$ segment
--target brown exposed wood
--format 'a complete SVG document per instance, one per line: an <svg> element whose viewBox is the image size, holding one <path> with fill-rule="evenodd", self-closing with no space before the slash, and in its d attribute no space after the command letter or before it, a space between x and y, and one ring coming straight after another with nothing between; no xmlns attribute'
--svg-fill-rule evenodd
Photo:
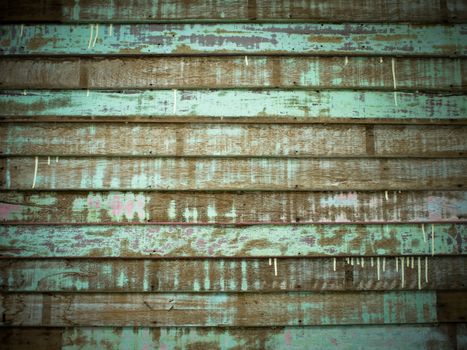
<svg viewBox="0 0 467 350"><path fill-rule="evenodd" d="M467 292L463 291L441 291L437 293L438 318L440 322L466 322L467 314Z"/></svg>
<svg viewBox="0 0 467 350"><path fill-rule="evenodd" d="M432 323L437 321L434 292L417 292L381 292L275 293L237 293L230 294L192 293L101 293L97 294L77 293L58 293L50 295L30 293L1 294L0 301L6 318L0 324L14 326L20 325L27 326L129 326L229 326L341 325L364 324ZM44 320L42 316L45 308L50 308L50 319ZM365 308L356 308L355 305L365 305Z"/></svg>
<svg viewBox="0 0 467 350"><path fill-rule="evenodd" d="M62 339L63 329L55 328L8 328L0 328L0 342L2 350L28 350L32 349L37 350L62 350Z"/></svg>
<svg viewBox="0 0 467 350"><path fill-rule="evenodd" d="M108 2L101 0L79 1L79 8L75 8L75 2L71 0L48 0L39 2L32 0L19 0L12 2L2 2L0 20L11 22L28 22L32 21L55 22L117 22L140 21L156 22L177 21L268 21L272 20L334 22L379 22L450 22L463 21L467 16L462 0L438 1L434 0L414 1L361 0L343 1L336 0L330 1L318 0L302 2L287 0L278 1L258 0L253 1L229 0L210 2L205 0L185 1L181 0L161 1L156 2L147 0L132 1L130 6L128 0L115 0L110 6Z"/></svg>
<svg viewBox="0 0 467 350"><path fill-rule="evenodd" d="M356 125L282 125L168 124L72 124L66 123L54 124L15 124L0 125L0 154L11 155L58 156L207 156L316 157L328 156L337 157L361 156L406 157L457 157L467 155L467 127L459 126L374 126L368 127Z"/></svg>
<svg viewBox="0 0 467 350"><path fill-rule="evenodd" d="M463 221L467 220L467 214L463 208L467 197L467 193L462 191L428 191L424 192L402 191L389 191L387 201L385 192L244 192L85 192L81 191L65 192L38 192L34 191L12 192L0 192L0 220L13 222L36 223L101 223L124 222L187 222L195 219L186 217L186 211L197 213L196 223L256 223L281 222L285 223L328 222L408 222ZM124 215L114 215L115 203L121 203L122 207L135 208ZM236 217L232 217L232 207L236 212ZM208 208L216 208L215 214Z"/></svg>
<svg viewBox="0 0 467 350"><path fill-rule="evenodd" d="M87 158L75 158L67 157L48 165L45 157L40 160L34 188L42 190L105 190L109 189L132 190L150 189L155 190L240 190L244 191L259 190L273 191L282 190L341 190L448 190L463 189L467 180L467 159L390 159L355 158L337 159L333 158L317 159L266 159L252 158L248 159L216 158L103 158L99 157ZM35 157L13 157L6 159L0 159L1 189L27 190L32 188L34 181Z"/></svg>
<svg viewBox="0 0 467 350"><path fill-rule="evenodd" d="M220 88L299 88L322 89L342 88L347 89L371 89L392 90L394 84L390 58L386 58L381 62L379 57L349 57L347 62L341 57L280 57L250 56L246 65L243 57L196 57L173 57L169 59L160 57L82 58L0 58L2 73L0 77L0 88L10 89L154 89L175 88L179 89ZM434 58L395 58L397 90L454 91L464 91L467 87L462 82L462 71L467 70L466 59Z"/></svg>
<svg viewBox="0 0 467 350"><path fill-rule="evenodd" d="M467 271L467 259L463 257L453 257L446 256L428 258L428 284L425 279L424 257L421 261L421 279L418 287L418 260L415 256L414 268L404 266L404 287L402 283L400 262L397 271L394 257L380 258L380 280L377 275L377 258L352 258L353 265L342 258L336 258L336 272L333 268L334 260L330 258L310 259L278 259L278 276L274 276L274 268L268 263L268 259L194 259L162 260L122 259L44 259L40 260L24 259L16 260L0 259L0 278L3 282L0 286L0 292L120 292L128 293L141 292L256 292L321 291L416 290L420 288L424 290L449 290L466 289ZM346 278L347 270L352 275L351 279Z"/></svg>

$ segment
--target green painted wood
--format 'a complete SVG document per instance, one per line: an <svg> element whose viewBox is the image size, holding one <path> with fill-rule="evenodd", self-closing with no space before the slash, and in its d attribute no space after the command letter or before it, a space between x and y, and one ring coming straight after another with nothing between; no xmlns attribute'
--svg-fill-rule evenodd
<svg viewBox="0 0 467 350"><path fill-rule="evenodd" d="M465 324L449 325L433 325L420 324L414 325L331 326L279 327L270 328L262 327L235 328L209 327L204 328L186 327L163 327L159 328L149 327L111 327L25 328L0 328L0 339L7 350L30 349L33 342L36 350L91 350L109 347L116 350L145 350L149 349L174 350L181 350L197 346L201 349L238 350L242 349L249 350L263 349L268 350L299 350L308 349L311 343L315 350L341 350L370 348L384 350L429 349L448 350L464 348L467 343L463 340L467 335Z"/></svg>
<svg viewBox="0 0 467 350"><path fill-rule="evenodd" d="M47 158L24 157L0 158L0 189L27 190L35 189L46 190L183 190L201 191L205 190L222 191L235 190L246 191L255 190L272 191L295 190L341 191L348 190L461 190L467 181L467 159L463 158L456 159L390 158L385 159L373 158L310 158L306 159L256 158L152 158L98 157L60 158L59 162L51 161L49 165Z"/></svg>
<svg viewBox="0 0 467 350"><path fill-rule="evenodd" d="M135 293L131 294L119 293L90 294L84 293L48 294L18 293L1 295L0 304L5 316L0 325L45 326L122 326L130 324L138 326L245 326L328 325L379 324L418 323L432 323L437 321L436 292L418 291L416 292L373 292L283 293L239 293L235 294L213 293ZM360 308L354 307L361 304Z"/></svg>
<svg viewBox="0 0 467 350"><path fill-rule="evenodd" d="M118 24L113 26L111 35L109 25L69 25L63 24L5 25L0 26L0 55L107 55L176 54L190 55L197 54L262 54L323 55L446 56L465 56L467 52L467 33L465 24L442 25L380 24L320 24L316 23L284 24Z"/></svg>
<svg viewBox="0 0 467 350"><path fill-rule="evenodd" d="M0 228L0 255L6 257L199 257L287 257L308 256L312 257L325 256L360 256L429 255L455 255L467 253L467 224L438 224L426 228L426 242L420 225L401 224L375 225L261 225L241 226L193 225L148 225L74 225L5 225Z"/></svg>
<svg viewBox="0 0 467 350"><path fill-rule="evenodd" d="M434 23L463 21L467 16L467 11L461 0L449 0L442 2L435 0L412 1L392 0L353 0L349 1L329 0L311 0L303 2L288 0L277 1L259 0L252 1L236 0L222 0L213 2L204 0L179 1L143 0L115 0L111 2L100 0L47 0L39 2L32 0L19 0L12 2L5 2L0 5L0 20L7 22L36 22L40 21L55 22L161 22L180 21L201 22L262 21L291 21L302 20L324 22L357 22L361 21L380 22L423 22Z"/></svg>
<svg viewBox="0 0 467 350"><path fill-rule="evenodd" d="M274 88L313 89L343 89L394 90L394 78L392 72L392 63L394 59L394 70L397 89L404 91L466 91L467 87L462 81L462 77L467 75L467 60L454 58L400 57L395 58L365 57L344 57L272 56L249 56L246 62L244 57L231 56L149 57L66 57L57 58L49 57L0 57L2 72L0 76L0 89L152 89L193 89Z"/></svg>
<svg viewBox="0 0 467 350"><path fill-rule="evenodd" d="M24 192L0 192L0 220L4 221L24 223L65 223L172 222L211 223L288 223L292 222L305 223L350 223L354 222L367 223L378 223L415 222L424 223L448 221L453 222L465 222L467 215L467 191L388 191L386 200L386 191L332 192L247 192L243 193L231 192L134 192L130 191L90 192L52 192L31 190Z"/></svg>
<svg viewBox="0 0 467 350"><path fill-rule="evenodd" d="M317 91L265 90L252 91L248 90L166 90L126 91L117 92L111 91L82 91L78 90L50 91L7 91L0 92L0 117L26 116L31 117L45 117L50 116L59 117L72 116L82 120L86 117L104 117L111 120L126 117L140 117L146 119L157 118L168 119L173 117L183 120L188 117L233 118L266 118L272 121L277 117L292 121L296 118L304 122L311 121L349 119L388 119L392 120L417 119L429 120L434 119L467 119L467 96L463 95L368 91L332 90Z"/></svg>
<svg viewBox="0 0 467 350"><path fill-rule="evenodd" d="M456 157L467 156L467 126L429 126L425 125L405 126L379 125L371 127L363 125L327 125L313 124L307 125L261 124L161 124L69 123L11 123L0 125L0 154L11 156L176 156L189 156L276 157ZM153 142L153 140L165 140L162 142Z"/></svg>
<svg viewBox="0 0 467 350"><path fill-rule="evenodd" d="M466 290L467 270L467 261L466 257L442 256L428 257L426 263L424 257L415 257L413 267L402 263L401 257L373 258L357 257L348 262L345 258L336 258L336 270L334 271L334 259L330 258L306 259L284 258L277 260L277 277L268 259L106 259L0 259L0 292L42 292L46 293L59 292L120 292L124 293L147 292L249 292L323 291L416 290ZM398 270L404 268L404 281ZM420 286L418 278L420 273Z"/></svg>

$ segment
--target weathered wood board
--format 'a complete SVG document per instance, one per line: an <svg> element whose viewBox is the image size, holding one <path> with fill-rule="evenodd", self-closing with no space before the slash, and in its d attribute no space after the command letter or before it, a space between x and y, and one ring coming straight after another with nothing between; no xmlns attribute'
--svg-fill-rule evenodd
<svg viewBox="0 0 467 350"><path fill-rule="evenodd" d="M0 124L0 154L6 155L51 156L204 156L261 157L432 157L461 157L467 155L467 126L431 126L423 125L409 126L377 125L373 126L336 124L330 125L312 124L308 125L258 124L115 124L106 123L80 124L61 123L27 124Z"/></svg>
<svg viewBox="0 0 467 350"><path fill-rule="evenodd" d="M378 91L326 90L321 91L299 90L184 90L86 91L79 90L43 91L14 91L6 90L0 92L0 117L8 118L21 117L31 120L36 116L40 120L52 116L57 121L63 121L65 117L75 117L78 121L97 117L109 120L123 120L127 117L146 119L158 119L186 121L190 118L208 117L218 120L234 121L239 118L254 120L260 118L274 122L278 117L288 121L313 122L332 121L336 122L349 120L386 119L399 123L403 120L419 119L423 121L460 119L466 122L467 117L467 96L460 94L436 94Z"/></svg>
<svg viewBox="0 0 467 350"><path fill-rule="evenodd" d="M373 192L194 192L119 192L115 191L105 192L37 192L33 191L19 192L0 192L0 220L12 222L35 223L91 223L142 222L230 223L244 224L263 223L378 223L417 222L421 223L440 222L465 222L467 218L467 191L387 191Z"/></svg>
<svg viewBox="0 0 467 350"><path fill-rule="evenodd" d="M0 57L2 72L0 76L0 89L182 89L283 88L306 89L344 89L393 90L396 83L397 90L408 91L418 90L425 91L466 91L467 87L463 79L467 74L467 60L457 58L445 58L401 57L385 58L365 56L333 57L254 56L242 57L232 56L156 57L74 57L68 56L57 58L48 57L34 58L25 57L19 58Z"/></svg>
<svg viewBox="0 0 467 350"><path fill-rule="evenodd" d="M462 0L448 0L441 2L434 0L413 1L391 0L351 0L347 1L331 0L313 0L302 2L290 0L275 1L261 0L250 1L236 0L223 0L214 2L203 0L192 0L188 2L175 0L167 1L158 0L154 1L142 0L132 1L130 7L127 0L115 0L110 3L102 0L47 0L39 2L32 0L18 0L13 2L5 2L0 4L0 21L5 22L151 22L191 21L195 22L270 21L289 21L344 22L407 22L426 23L463 22L467 17L467 9Z"/></svg>
<svg viewBox="0 0 467 350"><path fill-rule="evenodd" d="M221 350L300 350L307 349L311 343L314 350L348 350L350 346L357 348L363 344L370 348L382 350L427 349L448 350L466 348L467 329L466 324L443 324L439 325L411 324L412 325L330 326L245 327L247 328L223 327L205 327L201 328L191 327L95 327L39 328L34 327L16 328L6 327L0 328L0 340L5 350L30 350L32 345L37 350L88 349L129 349L142 350L149 349L173 350L194 349L198 350L214 348Z"/></svg>
<svg viewBox="0 0 467 350"><path fill-rule="evenodd" d="M454 256L432 257L414 257L413 268L411 258L397 257L370 258L364 257L352 258L350 262L343 258L336 258L334 271L334 258L307 259L285 258L277 260L277 277L272 263L267 259L146 259L0 259L0 292L76 292L97 293L118 292L123 293L146 292L253 292L320 291L418 290L464 290L467 277L467 258ZM404 268L404 278L400 275ZM405 266L408 259L409 267Z"/></svg>
<svg viewBox="0 0 467 350"><path fill-rule="evenodd" d="M265 294L261 293L156 293L134 293L74 294L68 293L44 294L26 293L4 294L0 295L1 309L5 316L0 325L23 326L129 326L246 326L327 325L382 324L417 323L432 323L438 321L437 304L437 293L428 291L406 292L340 292L317 293L298 292ZM446 302L446 308L450 310L456 306L451 299ZM447 321L452 321L448 315L444 312Z"/></svg>
<svg viewBox="0 0 467 350"><path fill-rule="evenodd" d="M217 24L114 24L110 34L110 25L56 24L0 25L0 55L166 55L170 54L181 55L219 54L264 55L334 55L425 56L462 57L467 55L467 37L466 24L438 25L371 23L352 24L284 23L267 23L259 24L251 23Z"/></svg>
<svg viewBox="0 0 467 350"><path fill-rule="evenodd" d="M0 158L0 189L27 190L35 189L46 190L202 190L238 190L242 191L261 190L267 191L292 190L342 191L347 190L450 190L461 189L465 186L467 178L467 158L449 159L365 158L349 158L343 159L329 158L291 159L247 158L135 158L118 157L110 158L97 157L87 158L63 157L57 162L52 161L48 164L47 158L29 157Z"/></svg>
<svg viewBox="0 0 467 350"><path fill-rule="evenodd" d="M409 256L424 255L463 255L467 253L467 224L439 224L429 227L424 234L420 225L401 224L373 225L266 225L236 226L197 225L146 225L5 225L0 227L0 257L117 257L163 257L167 258L184 257L293 257L384 256L405 255Z"/></svg>

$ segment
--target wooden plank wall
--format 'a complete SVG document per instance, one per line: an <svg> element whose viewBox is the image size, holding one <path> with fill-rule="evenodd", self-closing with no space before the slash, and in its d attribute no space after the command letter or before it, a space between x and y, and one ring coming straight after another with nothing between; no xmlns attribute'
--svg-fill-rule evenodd
<svg viewBox="0 0 467 350"><path fill-rule="evenodd" d="M20 0L0 2L0 313L0 342L3 349L358 349L467 349L467 157L467 6L464 0L316 0L304 1L284 0L160 1L138 0Z"/></svg>

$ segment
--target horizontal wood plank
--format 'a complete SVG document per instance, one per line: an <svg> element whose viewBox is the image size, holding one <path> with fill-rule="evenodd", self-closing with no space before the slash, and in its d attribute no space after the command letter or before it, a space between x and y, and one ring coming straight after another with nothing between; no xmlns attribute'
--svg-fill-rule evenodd
<svg viewBox="0 0 467 350"><path fill-rule="evenodd" d="M321 350L329 349L344 350L364 344L370 348L382 350L407 349L427 349L448 350L465 348L467 331L465 324L443 324L439 325L415 324L407 325L395 325L347 326L259 327L236 328L232 327L150 327L70 327L66 328L6 327L0 328L0 340L5 350L29 350L33 344L35 350L60 350L64 348L104 348L109 346L113 349L165 349L182 350L196 345L201 349L209 349L230 350L234 349L255 350L259 349L272 350L303 350L313 343L313 348Z"/></svg>
<svg viewBox="0 0 467 350"><path fill-rule="evenodd" d="M107 223L128 222L135 223L152 222L229 223L349 223L375 223L418 222L422 223L439 222L465 222L467 218L467 191L388 191L386 198L386 192L244 192L129 192L38 192L33 190L24 192L0 192L0 220L12 222L35 223Z"/></svg>
<svg viewBox="0 0 467 350"><path fill-rule="evenodd" d="M429 227L424 234L420 225L344 225L254 225L250 226L184 225L150 225L99 225L95 226L69 225L5 225L0 227L0 257L7 257L131 257L198 257L296 257L300 256L319 257L357 256L432 255L462 255L467 253L467 224L439 224Z"/></svg>
<svg viewBox="0 0 467 350"><path fill-rule="evenodd" d="M377 324L420 323L432 323L437 321L436 292L418 291L414 292L346 292L345 294L336 292L320 293L269 293L267 296L261 293L217 294L193 293L123 294L119 293L91 294L20 294L1 294L0 306L5 316L0 325L45 326L132 326L259 326ZM362 304L361 308L354 307Z"/></svg>
<svg viewBox="0 0 467 350"><path fill-rule="evenodd" d="M65 157L49 164L47 158L43 157L40 162L38 157L14 157L0 159L0 189L29 190L33 188L43 190L167 190L241 190L245 191L254 190L316 190L320 191L337 190L448 190L463 189L467 180L467 159L430 159L364 158L286 159L250 158L246 159L230 158L104 158L100 157L86 158Z"/></svg>
<svg viewBox="0 0 467 350"><path fill-rule="evenodd" d="M394 79L398 90L445 91L466 91L467 87L463 79L467 73L467 61L463 59L441 58L408 58L350 57L346 59L341 57L281 57L251 56L247 57L211 56L175 57L167 58L157 57L139 57L101 58L92 57L40 58L0 58L2 73L0 80L0 89L180 89L273 88L394 90ZM395 80L392 70L393 61Z"/></svg>
<svg viewBox="0 0 467 350"><path fill-rule="evenodd" d="M274 122L277 117L289 121L309 122L378 119L389 119L397 123L410 119L419 119L423 121L459 119L466 121L467 111L467 95L414 93L379 91L326 90L321 91L299 90L158 90L132 91L94 91L74 90L52 91L15 91L5 90L0 92L0 117L10 118L21 117L31 120L35 117L42 119L53 117L58 121L62 121L64 117L75 117L78 121L97 117L109 120L125 120L125 118L158 119L186 121L190 118L204 117L219 120L224 119L234 121L238 118L253 120L260 118Z"/></svg>
<svg viewBox="0 0 467 350"><path fill-rule="evenodd" d="M109 260L101 259L42 259L38 260L20 259L0 259L0 292L120 292L124 293L145 292L244 292L317 291L418 290L461 290L467 288L467 259L463 257L444 257L415 258L412 266L412 259L399 257L368 258L356 257L349 261L343 258L336 258L334 270L334 259L327 258L317 259L303 259L285 258L277 260L277 277L268 259L183 259L179 260L165 259L116 259ZM410 266L405 266L408 259Z"/></svg>
<svg viewBox="0 0 467 350"><path fill-rule="evenodd" d="M287 157L437 157L461 157L467 155L467 126L403 126L381 125L372 126L356 125L326 125L312 124L308 125L212 124L109 124L105 123L89 124L50 123L38 124L21 124L0 124L0 154L11 156L148 156L178 156Z"/></svg>
<svg viewBox="0 0 467 350"><path fill-rule="evenodd" d="M5 2L0 5L0 21L5 22L159 22L184 21L205 22L214 21L219 22L242 21L293 21L300 20L324 22L400 22L433 23L461 21L467 19L467 11L462 0L449 0L442 2L434 0L414 1L390 0L372 0L332 1L316 0L301 2L290 0L275 1L259 0L252 1L232 0L211 1L201 0L186 2L178 0L160 1L136 0L138 1L116 0L110 3L102 0L79 1L78 3L70 0L48 0L39 2L32 0L19 0L12 2Z"/></svg>
<svg viewBox="0 0 467 350"><path fill-rule="evenodd" d="M287 23L271 24L239 23L241 24L119 24L113 25L111 34L110 25L30 24L22 26L18 25L0 25L0 55L168 55L232 54L251 55L260 54L275 55L337 55L444 56L467 56L467 37L466 24L443 25L385 24L364 23L360 24Z"/></svg>

